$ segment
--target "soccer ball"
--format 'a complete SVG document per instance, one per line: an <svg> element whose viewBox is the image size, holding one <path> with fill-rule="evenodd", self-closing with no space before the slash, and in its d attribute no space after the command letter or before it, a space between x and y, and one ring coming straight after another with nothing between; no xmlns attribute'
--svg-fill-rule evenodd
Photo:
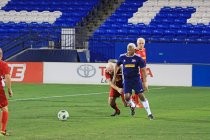
<svg viewBox="0 0 210 140"><path fill-rule="evenodd" d="M64 121L68 119L69 117L69 113L65 110L60 110L57 115L58 119Z"/></svg>

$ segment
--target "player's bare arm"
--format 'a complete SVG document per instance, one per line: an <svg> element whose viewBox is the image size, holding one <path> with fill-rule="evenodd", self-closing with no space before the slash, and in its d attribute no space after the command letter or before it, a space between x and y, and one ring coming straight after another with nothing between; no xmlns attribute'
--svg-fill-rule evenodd
<svg viewBox="0 0 210 140"><path fill-rule="evenodd" d="M144 90L148 91L147 77L146 68L146 67L142 68L141 67L142 73L142 77L143 81L142 82Z"/></svg>
<svg viewBox="0 0 210 140"><path fill-rule="evenodd" d="M8 93L11 98L13 95L13 94L11 86L11 78L10 74L6 74L5 76L6 84L8 89Z"/></svg>
<svg viewBox="0 0 210 140"><path fill-rule="evenodd" d="M113 83L111 79L107 79L108 84L114 89L117 91L118 91L118 93L122 94L123 90L124 89L120 88Z"/></svg>
<svg viewBox="0 0 210 140"><path fill-rule="evenodd" d="M120 67L121 66L115 65L113 78L112 81L114 84L116 81L117 72L119 71Z"/></svg>

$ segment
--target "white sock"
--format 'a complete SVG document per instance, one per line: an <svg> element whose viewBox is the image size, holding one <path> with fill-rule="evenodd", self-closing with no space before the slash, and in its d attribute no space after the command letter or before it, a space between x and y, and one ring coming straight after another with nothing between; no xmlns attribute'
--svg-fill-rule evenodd
<svg viewBox="0 0 210 140"><path fill-rule="evenodd" d="M150 108L149 103L147 99L144 100L146 101L142 101L143 106L145 109L148 115L152 114Z"/></svg>
<svg viewBox="0 0 210 140"><path fill-rule="evenodd" d="M131 105L131 107L135 107L135 104L131 98L127 103Z"/></svg>

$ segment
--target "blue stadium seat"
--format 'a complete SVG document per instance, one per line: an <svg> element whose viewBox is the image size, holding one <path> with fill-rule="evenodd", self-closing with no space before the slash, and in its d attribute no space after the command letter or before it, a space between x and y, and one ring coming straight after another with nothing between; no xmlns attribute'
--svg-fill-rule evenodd
<svg viewBox="0 0 210 140"><path fill-rule="evenodd" d="M155 29L152 31L152 35L161 37L163 35L164 31L163 29Z"/></svg>
<svg viewBox="0 0 210 140"><path fill-rule="evenodd" d="M171 41L176 42L185 42L186 41L185 38L181 37L183 36L178 36L171 39L173 40Z"/></svg>
<svg viewBox="0 0 210 140"><path fill-rule="evenodd" d="M176 33L177 35L183 37L181 38L186 38L188 34L187 35L187 30L179 29L178 29Z"/></svg>
<svg viewBox="0 0 210 140"><path fill-rule="evenodd" d="M202 32L200 33L204 36L202 37L209 38L210 38L210 30L208 29L204 29L200 31Z"/></svg>
<svg viewBox="0 0 210 140"><path fill-rule="evenodd" d="M15 40L19 37L25 35L31 34L35 32L37 33L36 38L37 36L36 40L40 39L40 43L44 38L45 40L42 44L46 44L46 39L52 39L56 42L60 37L61 39L61 28L67 27L69 28L73 28L85 18L93 9L93 8L97 6L99 2L99 0L84 0L71 0L71 2L64 0L45 0L41 1L33 0L10 0L5 6L0 9L12 14L12 10L15 13L21 11L21 13L30 14L36 11L43 12L55 12L55 16L57 11L61 12L62 14L61 16L56 19L55 18L55 22L46 22L42 17L42 20L38 21L32 20L31 19L38 19L38 18L35 14L33 18L26 20L22 20L25 18L15 18L12 16L15 20L14 23L12 17L10 20L12 21L4 21L0 22L0 42L6 38L8 39ZM21 52L22 47L17 46L17 50ZM15 19L22 19L21 21L17 20ZM37 47L41 47L38 44ZM35 44L34 48L37 45ZM46 17L46 19L48 18L50 17ZM10 40L7 41L10 42ZM30 13L27 12L32 12Z"/></svg>
<svg viewBox="0 0 210 140"><path fill-rule="evenodd" d="M188 30L189 37L190 36L199 37L201 34L201 30L197 29L196 30L194 29L192 30Z"/></svg>
<svg viewBox="0 0 210 140"><path fill-rule="evenodd" d="M105 28L98 28L103 30L112 29L114 33L117 37L110 41L109 43L113 44L114 39L115 44L120 44L119 41L124 42L132 42L130 41L136 42L136 38L140 37L144 37L147 41L152 42L159 42L182 43L195 43L196 41L199 43L210 43L209 39L210 37L210 25L205 25L201 23L196 25L187 22L188 20L196 10L196 8L191 6L189 7L182 7L178 6L176 7L172 7L166 6L160 9L160 10L156 15L152 16L151 22L147 22L143 23L143 21L134 18L137 18L132 16L139 10L141 10L142 3L147 0L125 0L121 6L111 15L101 27L107 27ZM96 31L94 35L95 38L100 38L97 36L104 35L96 30ZM132 23L128 23L128 19L132 18L130 22L134 21ZM110 54L105 54L108 56Z"/></svg>
<svg viewBox="0 0 210 140"><path fill-rule="evenodd" d="M171 37L173 37L177 35L177 30L173 29L169 29L167 30L168 29L164 30L164 36Z"/></svg>

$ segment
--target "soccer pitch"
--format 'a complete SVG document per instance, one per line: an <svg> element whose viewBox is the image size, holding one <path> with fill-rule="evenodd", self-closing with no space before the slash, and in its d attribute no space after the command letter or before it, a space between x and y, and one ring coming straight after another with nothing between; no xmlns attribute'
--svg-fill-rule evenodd
<svg viewBox="0 0 210 140"><path fill-rule="evenodd" d="M149 120L144 109L136 109L136 113L134 117L131 116L129 108L124 107L120 99L117 100L121 113L119 116L113 117L109 116L113 111L107 102L109 87L100 85L82 85L36 84L23 84L15 83L13 87L14 96L9 99L9 108L10 112L9 117L8 130L11 134L11 136L5 137L0 137L0 139L15 140L112 140L135 140L139 139L146 140L205 140L210 139L210 88L192 87L150 87L150 91L145 94L149 101L155 120ZM71 117L66 121L58 121L57 116L58 110L66 109L69 113Z"/></svg>

